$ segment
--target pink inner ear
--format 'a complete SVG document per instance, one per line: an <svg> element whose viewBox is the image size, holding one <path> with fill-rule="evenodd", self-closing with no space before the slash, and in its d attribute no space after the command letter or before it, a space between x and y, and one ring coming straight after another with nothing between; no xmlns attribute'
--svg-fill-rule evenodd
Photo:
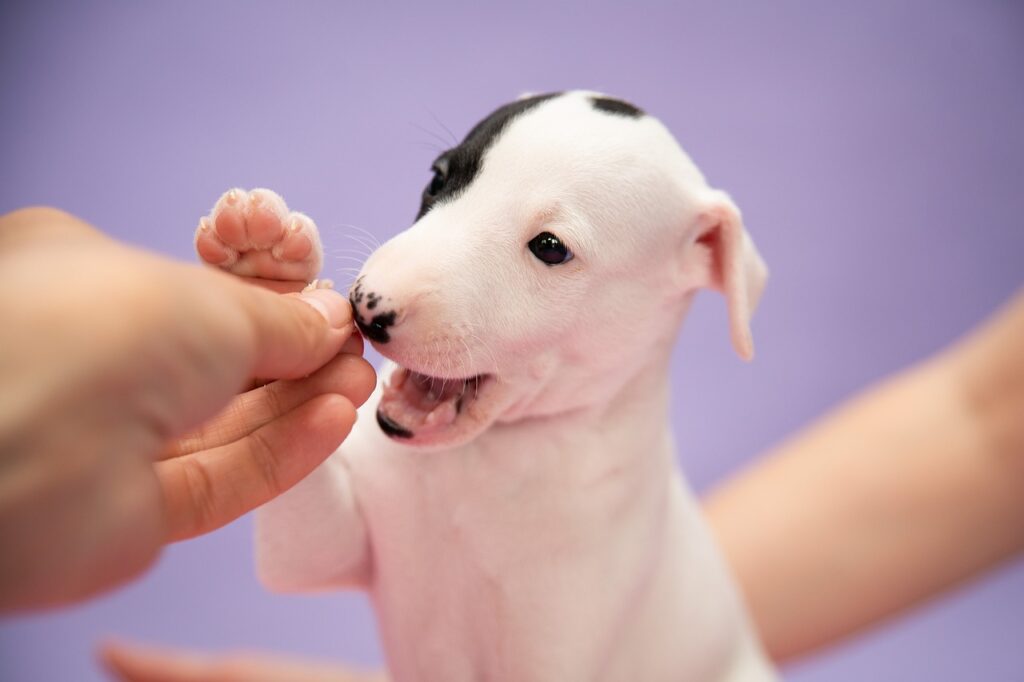
<svg viewBox="0 0 1024 682"><path fill-rule="evenodd" d="M749 328L750 308L746 288L745 265L744 261L742 228L728 222L728 216L721 217L713 214L719 220L696 239L695 246L707 254L706 269L706 285L724 294L726 298L729 313L731 338L734 346L741 358L751 360L753 353L753 346Z"/></svg>
<svg viewBox="0 0 1024 682"><path fill-rule="evenodd" d="M707 250L708 258L708 286L724 292L724 265L722 259L721 228L717 225L703 233L695 242Z"/></svg>

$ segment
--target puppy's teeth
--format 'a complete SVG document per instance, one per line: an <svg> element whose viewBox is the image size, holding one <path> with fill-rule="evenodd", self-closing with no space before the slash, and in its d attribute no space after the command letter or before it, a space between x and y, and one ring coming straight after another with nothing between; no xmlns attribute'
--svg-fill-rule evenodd
<svg viewBox="0 0 1024 682"><path fill-rule="evenodd" d="M424 421L424 425L430 427L441 427L449 425L454 422L456 415L456 411L455 406L452 401L446 401L435 408L428 414Z"/></svg>

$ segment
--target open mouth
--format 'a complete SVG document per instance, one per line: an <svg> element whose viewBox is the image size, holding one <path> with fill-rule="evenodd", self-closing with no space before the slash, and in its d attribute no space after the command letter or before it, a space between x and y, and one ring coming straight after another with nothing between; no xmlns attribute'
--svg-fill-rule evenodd
<svg viewBox="0 0 1024 682"><path fill-rule="evenodd" d="M399 366L391 375L383 390L382 397L377 410L377 420L384 433L393 438L431 441L445 432L459 433L481 419L479 406L481 398L493 381L491 375L480 375L458 379L434 377Z"/></svg>

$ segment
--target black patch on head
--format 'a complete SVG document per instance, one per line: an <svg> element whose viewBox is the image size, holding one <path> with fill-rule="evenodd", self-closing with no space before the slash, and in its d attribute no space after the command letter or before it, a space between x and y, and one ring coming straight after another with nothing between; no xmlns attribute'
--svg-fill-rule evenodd
<svg viewBox="0 0 1024 682"><path fill-rule="evenodd" d="M432 168L436 174L423 192L421 207L416 217L417 220L427 213L433 206L460 193L473 181L480 169L484 154L494 143L497 138L515 117L544 102L560 95L562 93L548 93L518 100L505 105L495 111L476 125L459 145L442 153L435 161Z"/></svg>
<svg viewBox="0 0 1024 682"><path fill-rule="evenodd" d="M387 435L395 438L406 439L412 438L413 433L396 423L378 410L376 413L376 418L379 425L383 432Z"/></svg>
<svg viewBox="0 0 1024 682"><path fill-rule="evenodd" d="M641 118L645 113L637 107L627 102L613 98L603 97L592 97L591 102L596 110L611 114L635 118Z"/></svg>

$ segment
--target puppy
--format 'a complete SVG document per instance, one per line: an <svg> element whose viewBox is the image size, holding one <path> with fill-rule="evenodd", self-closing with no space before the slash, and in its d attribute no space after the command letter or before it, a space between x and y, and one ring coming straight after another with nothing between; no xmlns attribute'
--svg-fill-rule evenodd
<svg viewBox="0 0 1024 682"><path fill-rule="evenodd" d="M437 157L414 225L379 248L365 264L350 293L359 329L389 361L346 444L308 478L257 512L256 549L259 576L274 591L365 588L375 605L390 671L395 682L650 682L775 680L728 572L678 467L667 417L670 355L678 329L697 289L710 288L725 292L734 347L747 360L753 355L749 321L765 282L766 269L727 194L712 188L662 124L634 106L590 91L527 96L504 106L477 124L460 144ZM268 191L231 191L201 225L197 246L205 259L241 274L312 278L320 265L314 224ZM248 238L220 229L232 210Z"/></svg>

